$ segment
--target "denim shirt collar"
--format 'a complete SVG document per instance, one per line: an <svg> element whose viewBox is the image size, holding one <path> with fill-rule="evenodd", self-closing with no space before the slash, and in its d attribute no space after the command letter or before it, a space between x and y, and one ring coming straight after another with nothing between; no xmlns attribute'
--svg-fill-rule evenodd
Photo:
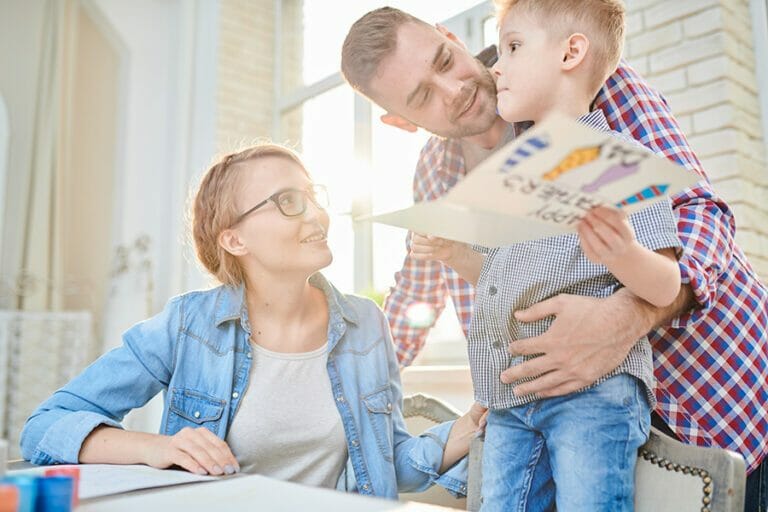
<svg viewBox="0 0 768 512"><path fill-rule="evenodd" d="M309 284L323 291L326 297L329 309L329 329L340 330L339 338L345 326L343 322L347 322L355 325L359 323L358 315L346 297L335 288L321 273L317 272L310 277ZM216 301L214 322L217 327L227 321L241 320L245 329L249 330L247 311L245 304L245 288L243 284L236 286L221 286Z"/></svg>

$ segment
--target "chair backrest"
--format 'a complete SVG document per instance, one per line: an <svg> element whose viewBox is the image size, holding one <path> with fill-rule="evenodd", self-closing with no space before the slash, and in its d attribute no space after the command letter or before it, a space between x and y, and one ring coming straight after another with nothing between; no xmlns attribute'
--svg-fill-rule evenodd
<svg viewBox="0 0 768 512"><path fill-rule="evenodd" d="M724 449L698 447L684 444L652 429L648 442L639 450L635 476L635 511L640 512L718 511L729 512L743 512L746 478L745 463L740 455ZM479 510L481 502L480 492L482 476L481 464L483 444L483 438L477 438L471 443L468 487L467 510Z"/></svg>
<svg viewBox="0 0 768 512"><path fill-rule="evenodd" d="M403 411L407 428L411 434L416 435L431 427L443 422L458 419L460 412L443 402L433 397L422 394L415 394L404 398ZM434 486L422 493L400 493L399 498L404 501L413 501L461 509L466 509L466 498L458 499L449 494L446 490L438 486Z"/></svg>

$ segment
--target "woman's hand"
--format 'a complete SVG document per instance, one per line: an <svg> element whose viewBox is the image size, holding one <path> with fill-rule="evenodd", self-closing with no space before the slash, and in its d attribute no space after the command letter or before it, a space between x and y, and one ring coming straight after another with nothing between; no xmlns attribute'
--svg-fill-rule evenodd
<svg viewBox="0 0 768 512"><path fill-rule="evenodd" d="M218 475L235 473L239 470L239 466L228 445L221 439L204 427L194 428L187 427L172 436L156 436L154 442L147 444L144 456L146 464L158 468L166 468L177 465L192 473Z"/></svg>
<svg viewBox="0 0 768 512"><path fill-rule="evenodd" d="M487 418L489 409L478 402L475 402L471 407L467 414L473 423L477 427L476 430L477 432L484 431L487 422Z"/></svg>

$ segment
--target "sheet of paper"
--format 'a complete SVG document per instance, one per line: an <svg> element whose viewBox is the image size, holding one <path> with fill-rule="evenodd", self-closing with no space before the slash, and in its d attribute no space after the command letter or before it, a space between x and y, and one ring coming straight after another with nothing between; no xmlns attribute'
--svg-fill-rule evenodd
<svg viewBox="0 0 768 512"><path fill-rule="evenodd" d="M561 117L553 117L530 130L489 157L440 199L432 202L419 203L407 209L372 216L371 220L445 238L492 247L533 239L574 232L579 219L593 206L600 204L612 204L632 212L692 186L700 179L697 174L628 142Z"/></svg>
<svg viewBox="0 0 768 512"><path fill-rule="evenodd" d="M180 484L220 479L223 478L206 475L198 475L180 470L162 470L143 465L80 464L76 466L80 472L79 499L86 499L122 493L135 490L176 485ZM13 474L27 474L42 475L47 468L60 466L46 466L14 471Z"/></svg>

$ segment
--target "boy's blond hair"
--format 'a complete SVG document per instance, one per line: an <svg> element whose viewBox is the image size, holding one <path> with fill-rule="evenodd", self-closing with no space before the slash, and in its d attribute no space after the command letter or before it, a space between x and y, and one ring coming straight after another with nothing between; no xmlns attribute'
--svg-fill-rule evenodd
<svg viewBox="0 0 768 512"><path fill-rule="evenodd" d="M589 53L591 57L595 80L591 83L592 93L596 94L605 81L616 69L623 49L625 28L625 8L622 0L494 0L498 21L500 25L511 10L522 10L531 15L554 37L566 37L577 32L585 34L590 41Z"/></svg>

